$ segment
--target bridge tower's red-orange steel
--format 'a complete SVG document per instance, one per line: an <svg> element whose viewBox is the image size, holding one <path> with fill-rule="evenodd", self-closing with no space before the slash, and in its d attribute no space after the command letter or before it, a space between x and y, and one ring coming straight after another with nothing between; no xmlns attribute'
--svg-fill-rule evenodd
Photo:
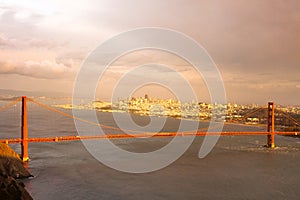
<svg viewBox="0 0 300 200"><path fill-rule="evenodd" d="M268 111L267 111L268 116L267 123L268 121L267 128L267 132L269 132L271 133L267 135L267 146L273 148L275 148L275 133L274 135L275 129L275 114L274 116L275 109L274 102L269 102L268 105Z"/></svg>
<svg viewBox="0 0 300 200"><path fill-rule="evenodd" d="M22 160L26 162L27 161L29 160L28 151L28 130L27 121L28 123L27 116L27 109L26 100L26 96L22 96L22 114L21 131L21 140L22 138L21 146L21 154Z"/></svg>

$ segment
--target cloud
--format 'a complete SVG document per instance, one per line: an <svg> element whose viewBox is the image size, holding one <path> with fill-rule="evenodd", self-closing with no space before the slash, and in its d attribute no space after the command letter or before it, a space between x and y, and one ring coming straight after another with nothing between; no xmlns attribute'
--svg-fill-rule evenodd
<svg viewBox="0 0 300 200"><path fill-rule="evenodd" d="M28 41L27 44L26 44L28 48L44 48L50 50L55 50L57 48L61 48L67 46L68 43L66 42L61 43L57 41L55 41L52 39L32 39Z"/></svg>
<svg viewBox="0 0 300 200"><path fill-rule="evenodd" d="M66 47L69 44L66 42L61 42L55 41L51 39L37 39L35 38L29 39L11 38L5 37L0 35L0 49L4 50L7 49L13 49L18 50L22 49L24 50L37 49L56 50L60 48Z"/></svg>
<svg viewBox="0 0 300 200"><path fill-rule="evenodd" d="M1 28L0 37L0 49L5 49L28 50L36 48L38 49L57 50L58 48L62 48L68 45L67 41L62 41L57 38L54 38L46 34L45 34L44 30L40 27L40 23L42 23L45 17L41 14L34 11L28 8L17 6L0 5L0 24Z"/></svg>
<svg viewBox="0 0 300 200"><path fill-rule="evenodd" d="M266 88L266 87L270 88L275 87L275 88L282 87L295 87L296 85L300 83L300 81L297 75L291 76L292 75L286 76L284 74L276 73L257 73L253 72L251 73L231 72L233 73L225 72L227 73L223 73L224 80L226 84L231 85L235 85L241 87L262 88Z"/></svg>
<svg viewBox="0 0 300 200"><path fill-rule="evenodd" d="M300 3L296 0L289 0L287 4L280 0L268 1L254 0L250 2L230 0L216 1L190 1L188 5L181 1L157 1L153 0L150 5L148 1L125 1L107 1L101 2L101 10L99 5L89 9L88 15L89 23L96 27L109 27L117 32L139 27L150 26L169 28L182 32L193 38L205 47L216 62L223 69L232 71L239 70L247 73L256 70L258 74L262 71L269 71L275 68L283 73L287 67L294 73L299 72L299 62L300 42L299 38L300 32L300 13L299 15Z"/></svg>
<svg viewBox="0 0 300 200"><path fill-rule="evenodd" d="M74 74L86 55L100 43L114 35L134 28L151 26L167 28L182 32L204 46L219 68L231 97L247 99L250 93L258 92L262 97L278 89L280 95L291 94L290 99L299 99L299 92L293 92L299 90L299 81L300 30L300 4L298 0L289 0L285 3L281 0L265 1L258 0L246 1L227 0L219 1L209 1L193 0L188 3L181 1L130 1L115 0L93 1L88 0L72 2L68 1L54 1L46 0L41 3L34 1L11 1L0 4L0 74L20 74L24 77L35 77L47 79L58 78L62 79L69 74ZM173 67L196 84L200 80L189 68L188 64L179 59L161 53L157 54L149 51L139 51L120 58L111 65L105 77L109 80L106 85L118 79L123 74L137 66L149 63L158 63ZM164 74L169 74L168 70L158 70ZM256 95L257 99L262 98Z"/></svg>
<svg viewBox="0 0 300 200"><path fill-rule="evenodd" d="M6 32L16 35L20 36L20 35L24 36L29 32L33 33L34 32L36 28L38 23L43 19L43 16L29 9L23 8L25 7L9 6L5 6L0 4L0 19L1 29ZM31 37L34 35L30 35Z"/></svg>
<svg viewBox="0 0 300 200"><path fill-rule="evenodd" d="M1 29L0 36L0 74L5 74L8 76L12 74L17 74L26 77L32 77L42 79L72 79L78 66L79 61L72 58L59 56L65 54L69 44L66 40L55 37L45 31L45 28L40 25L44 20L45 16L30 8L22 6L6 5L0 3L0 25Z"/></svg>
<svg viewBox="0 0 300 200"><path fill-rule="evenodd" d="M10 39L7 38L0 35L0 49L12 47L14 46L14 40Z"/></svg>
<svg viewBox="0 0 300 200"><path fill-rule="evenodd" d="M300 42L298 38L300 33L300 16L298 11L300 7L299 1L288 1L288 3L284 3L280 1L272 1L272 5L269 1L251 1L251 3L231 1L222 1L218 7L218 12L215 13L210 36L207 37L208 41L206 43L209 51L212 53L213 57L217 62L222 64L225 69L239 70L245 72L252 72L256 69L259 74L262 70L267 71L279 70L283 72L288 68L294 72L299 70L299 62Z"/></svg>
<svg viewBox="0 0 300 200"><path fill-rule="evenodd" d="M46 79L63 79L61 78L67 79L73 76L74 72L73 68L63 63L59 63L55 61L48 60L36 61L29 60L21 63L19 62L0 62L0 74L15 74L32 77Z"/></svg>

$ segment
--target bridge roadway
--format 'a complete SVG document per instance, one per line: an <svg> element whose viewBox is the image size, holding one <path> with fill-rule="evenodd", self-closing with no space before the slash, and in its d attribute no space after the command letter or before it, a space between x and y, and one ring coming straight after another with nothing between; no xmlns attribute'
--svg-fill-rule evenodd
<svg viewBox="0 0 300 200"><path fill-rule="evenodd" d="M270 135L270 132L215 132L196 132L198 133L192 132L173 132L153 133L149 132L147 133L125 134L109 134L103 135L85 136L66 136L52 137L30 138L24 139L28 142L59 142L77 140L87 140L108 139L117 139L136 138L140 138L161 137L165 137L186 136L219 136L217 135L223 136L227 136L238 135L242 136L251 135ZM0 142L3 143L9 144L10 143L22 143L22 138L11 138L7 139L0 139ZM274 132L275 135L298 135L298 133L296 132Z"/></svg>

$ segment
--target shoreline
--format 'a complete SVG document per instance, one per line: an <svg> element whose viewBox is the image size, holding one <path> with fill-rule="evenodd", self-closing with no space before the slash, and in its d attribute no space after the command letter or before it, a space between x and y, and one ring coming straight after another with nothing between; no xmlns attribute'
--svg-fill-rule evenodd
<svg viewBox="0 0 300 200"><path fill-rule="evenodd" d="M24 164L17 153L12 150L7 144L1 143L0 144L0 184L1 186L0 191L0 195L1 199L13 199L32 200L32 198L25 188L24 184L20 179L28 178L33 176L26 170L23 164Z"/></svg>
<svg viewBox="0 0 300 200"><path fill-rule="evenodd" d="M168 118L182 120L191 121L208 123L213 122L218 123L222 123L225 125L236 125L248 127L252 127L263 128L267 126L267 124L255 123L244 123L229 121L223 120L225 121L220 120L200 119L195 119L195 117L187 118L178 116L166 115L151 115L133 111L118 110L106 109L100 109L92 108L88 109L80 108L73 108L70 103L65 105L69 105L69 107L64 105L51 105L57 108L60 108L64 110L73 110L71 109L80 110L94 110L101 113L126 113L126 114L138 116L143 117L156 117L161 118L159 117L165 118L163 117ZM299 137L299 135L286 135L288 136L292 136Z"/></svg>

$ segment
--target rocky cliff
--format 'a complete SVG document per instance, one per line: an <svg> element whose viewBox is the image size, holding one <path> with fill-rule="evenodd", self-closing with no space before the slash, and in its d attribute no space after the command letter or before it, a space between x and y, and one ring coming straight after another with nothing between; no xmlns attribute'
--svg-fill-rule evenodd
<svg viewBox="0 0 300 200"><path fill-rule="evenodd" d="M27 178L31 176L32 176L26 169L23 164L23 163L18 154L13 151L8 145L0 143L0 199L7 200L31 200L32 198L29 194L25 189L24 186L25 186L19 179L23 178Z"/></svg>

